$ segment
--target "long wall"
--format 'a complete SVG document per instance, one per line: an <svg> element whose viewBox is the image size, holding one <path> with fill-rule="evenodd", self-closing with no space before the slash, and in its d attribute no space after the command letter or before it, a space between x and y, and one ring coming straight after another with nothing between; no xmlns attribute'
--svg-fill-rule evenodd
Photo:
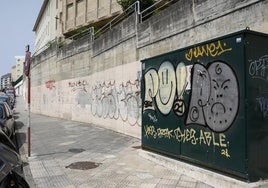
<svg viewBox="0 0 268 188"><path fill-rule="evenodd" d="M201 42L247 28L261 32L268 33L268 0L220 0L216 1L208 0L180 0L175 4L141 23L136 23L135 15L128 18L108 32L93 41L88 36L63 47L53 46L37 56L33 57L31 73L31 112L94 124L136 137L141 138L141 105L140 86L141 60Z"/></svg>

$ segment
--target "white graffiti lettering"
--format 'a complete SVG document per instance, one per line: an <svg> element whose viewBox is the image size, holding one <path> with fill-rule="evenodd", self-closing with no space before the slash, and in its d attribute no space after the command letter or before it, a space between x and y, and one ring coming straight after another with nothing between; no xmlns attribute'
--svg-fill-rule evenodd
<svg viewBox="0 0 268 188"><path fill-rule="evenodd" d="M256 98L256 100L258 104L260 111L261 111L264 118L268 118L268 98L260 97L258 98Z"/></svg>
<svg viewBox="0 0 268 188"><path fill-rule="evenodd" d="M268 55L264 55L257 60L249 60L250 63L249 68L249 75L250 75L255 79L260 79L265 81L268 82Z"/></svg>

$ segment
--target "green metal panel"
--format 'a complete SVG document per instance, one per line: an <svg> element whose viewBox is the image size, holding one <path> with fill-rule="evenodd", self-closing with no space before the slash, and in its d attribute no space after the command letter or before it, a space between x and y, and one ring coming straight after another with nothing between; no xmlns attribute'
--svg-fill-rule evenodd
<svg viewBox="0 0 268 188"><path fill-rule="evenodd" d="M175 157L181 158L199 164L233 175L248 179L248 151L248 139L253 135L248 135L247 122L247 96L248 87L246 81L248 76L249 62L245 59L248 45L246 45L248 41L247 34L250 32L246 30L199 44L151 58L142 61L142 72L143 76L142 93L142 147ZM256 96L253 94L249 96L254 98L253 102L256 104ZM267 106L267 95L263 97ZM256 60L259 54L253 56ZM268 116L267 110L263 113ZM251 120L254 122L255 115ZM265 122L267 126L267 118Z"/></svg>
<svg viewBox="0 0 268 188"><path fill-rule="evenodd" d="M260 178L264 179L268 177L268 145L267 147L268 139L268 35L264 35L259 33L249 32L246 36L246 60L247 67L246 71L247 75L247 92L248 104L249 108L247 109L248 137L248 158L249 178L252 180L256 180Z"/></svg>

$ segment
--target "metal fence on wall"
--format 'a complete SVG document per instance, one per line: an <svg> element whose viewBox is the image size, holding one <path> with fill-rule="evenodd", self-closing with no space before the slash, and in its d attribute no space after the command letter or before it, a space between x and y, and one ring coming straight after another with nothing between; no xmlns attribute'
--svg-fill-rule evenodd
<svg viewBox="0 0 268 188"><path fill-rule="evenodd" d="M88 37L93 41L100 36L109 30L110 30L116 25L134 13L136 16L135 24L141 23L150 17L158 13L162 10L173 4L179 0L157 0L154 4L147 8L141 11L140 7L140 3L141 2L137 1L130 6L120 14L115 17L110 21L106 24L97 30L92 26L90 26L86 29L69 37L64 39L56 37L54 40L48 42L47 44L36 50L33 56L37 56L37 55L51 47L56 45L57 48L61 48L61 47L69 44L76 40L84 37Z"/></svg>

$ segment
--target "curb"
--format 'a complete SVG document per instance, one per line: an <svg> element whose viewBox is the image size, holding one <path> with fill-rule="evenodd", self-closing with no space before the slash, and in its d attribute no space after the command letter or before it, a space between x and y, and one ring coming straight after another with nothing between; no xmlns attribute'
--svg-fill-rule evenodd
<svg viewBox="0 0 268 188"><path fill-rule="evenodd" d="M27 182L31 188L36 188L36 187L30 168L30 163L29 163L27 155L24 146L25 143L22 143L22 138L19 136L21 135L16 133L24 133L20 131L17 126L17 122L16 125L16 131L15 138L16 136L17 147L21 146L18 148L21 159L23 163L23 167L22 165L24 177Z"/></svg>
<svg viewBox="0 0 268 188"><path fill-rule="evenodd" d="M251 183L247 183L242 181L237 180L233 178L216 173L196 166L183 162L170 158L151 152L143 150L140 150L139 153L140 156L146 159L156 163L174 171L184 174L199 181L214 187L221 188L226 188L224 187L233 188L254 188L258 187L263 188L268 187L268 180Z"/></svg>

